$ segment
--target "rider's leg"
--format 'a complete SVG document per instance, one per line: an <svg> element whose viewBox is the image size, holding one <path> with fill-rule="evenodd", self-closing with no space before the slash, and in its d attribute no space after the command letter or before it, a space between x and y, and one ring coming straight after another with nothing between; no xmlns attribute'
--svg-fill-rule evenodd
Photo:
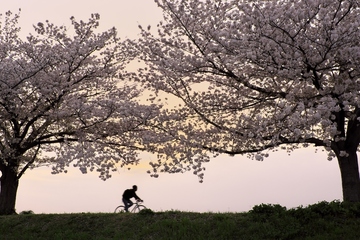
<svg viewBox="0 0 360 240"><path fill-rule="evenodd" d="M128 200L128 208L130 208L133 204L134 203L130 200Z"/></svg>
<svg viewBox="0 0 360 240"><path fill-rule="evenodd" d="M133 204L133 202L129 199L124 199L123 197L124 208L125 206L125 211L128 212L128 210Z"/></svg>

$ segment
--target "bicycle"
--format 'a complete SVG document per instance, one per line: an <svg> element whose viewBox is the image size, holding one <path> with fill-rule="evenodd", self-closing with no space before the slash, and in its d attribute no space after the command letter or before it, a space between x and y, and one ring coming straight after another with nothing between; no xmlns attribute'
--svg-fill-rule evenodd
<svg viewBox="0 0 360 240"><path fill-rule="evenodd" d="M139 204L140 202L141 201L137 201L132 205L133 206L129 208L128 211L132 213L137 213L144 209L148 209L143 205ZM123 205L119 205L121 206L116 207L114 211L114 213L119 213L126 212L125 210L125 206Z"/></svg>

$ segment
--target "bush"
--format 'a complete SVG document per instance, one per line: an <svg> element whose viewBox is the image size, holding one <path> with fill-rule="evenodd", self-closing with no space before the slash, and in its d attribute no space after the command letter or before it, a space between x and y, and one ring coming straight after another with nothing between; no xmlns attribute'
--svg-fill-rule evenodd
<svg viewBox="0 0 360 240"><path fill-rule="evenodd" d="M310 205L305 208L303 206L294 209L290 209L288 212L294 217L301 220L306 222L313 218L317 218L319 217L323 218L344 217L360 217L360 203L341 202L337 200L330 202L325 201L319 202L315 204Z"/></svg>
<svg viewBox="0 0 360 240"><path fill-rule="evenodd" d="M139 214L142 215L153 215L154 213L151 209L147 208L145 209L140 210Z"/></svg>
<svg viewBox="0 0 360 240"><path fill-rule="evenodd" d="M360 216L360 203L344 202L343 201L342 206L346 211L347 215L352 216L359 218Z"/></svg>
<svg viewBox="0 0 360 240"><path fill-rule="evenodd" d="M30 214L34 214L35 213L31 210L26 210L21 212L18 214L26 215Z"/></svg>
<svg viewBox="0 0 360 240"><path fill-rule="evenodd" d="M277 214L281 214L285 212L286 212L286 207L284 207L278 204L261 204L253 207L252 210L249 211L249 213L254 214L263 214L268 215Z"/></svg>
<svg viewBox="0 0 360 240"><path fill-rule="evenodd" d="M308 205L308 209L312 212L321 216L321 217L330 216L336 216L343 215L345 212L346 214L346 209L343 208L342 204L338 201L329 202L325 201L323 201L309 206Z"/></svg>

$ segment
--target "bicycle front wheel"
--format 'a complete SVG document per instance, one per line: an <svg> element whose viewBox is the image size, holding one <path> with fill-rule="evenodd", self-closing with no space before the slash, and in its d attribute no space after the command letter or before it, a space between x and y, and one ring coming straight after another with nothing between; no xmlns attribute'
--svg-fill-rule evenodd
<svg viewBox="0 0 360 240"><path fill-rule="evenodd" d="M133 214L134 213L137 213L144 209L145 209L147 208L143 205L138 205L136 206L132 209Z"/></svg>
<svg viewBox="0 0 360 240"><path fill-rule="evenodd" d="M114 213L121 213L125 212L125 207L122 205L121 205L117 207L116 208L114 211Z"/></svg>

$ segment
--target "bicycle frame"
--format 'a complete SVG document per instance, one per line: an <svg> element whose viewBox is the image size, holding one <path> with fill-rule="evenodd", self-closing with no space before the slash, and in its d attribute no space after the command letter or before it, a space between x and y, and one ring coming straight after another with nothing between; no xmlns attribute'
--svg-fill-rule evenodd
<svg viewBox="0 0 360 240"><path fill-rule="evenodd" d="M141 202L137 201L127 210L132 213L137 213L144 209L145 209L147 208L143 205L139 204ZM123 205L119 205L121 206L116 207L114 211L114 213L125 212L125 206Z"/></svg>

